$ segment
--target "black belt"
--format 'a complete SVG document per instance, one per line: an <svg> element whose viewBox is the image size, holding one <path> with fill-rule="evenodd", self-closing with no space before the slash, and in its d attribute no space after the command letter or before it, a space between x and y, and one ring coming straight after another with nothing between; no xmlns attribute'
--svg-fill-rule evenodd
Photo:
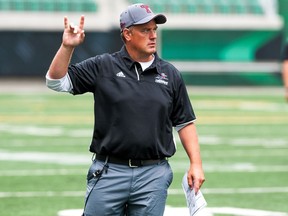
<svg viewBox="0 0 288 216"><path fill-rule="evenodd" d="M143 166L152 165L156 164L164 160L166 160L166 158L150 160L146 160L128 159L123 159L111 156L99 155L98 153L96 156L96 159L102 161L106 161L107 156L108 157L108 161L107 162L124 165L126 165L130 167L139 167Z"/></svg>

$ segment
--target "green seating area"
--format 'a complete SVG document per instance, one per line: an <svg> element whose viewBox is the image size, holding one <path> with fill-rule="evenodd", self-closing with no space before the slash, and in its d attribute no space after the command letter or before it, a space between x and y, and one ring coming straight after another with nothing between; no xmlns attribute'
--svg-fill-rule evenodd
<svg viewBox="0 0 288 216"><path fill-rule="evenodd" d="M174 29L166 29L161 32L162 36L161 55L164 59L169 60L192 61L208 61L231 62L252 62L258 60L257 54L260 49L264 47L276 38L279 37L279 30L227 30L223 31L213 30L193 30L181 29L178 30Z"/></svg>
<svg viewBox="0 0 288 216"><path fill-rule="evenodd" d="M263 14L263 10L258 0L156 0L158 1L152 0L142 0L141 2L147 4L152 8L154 12L179 13L207 14ZM129 3L135 3L140 2L137 0L129 0Z"/></svg>
<svg viewBox="0 0 288 216"><path fill-rule="evenodd" d="M21 12L30 11L53 12L96 12L97 10L97 5L96 0L0 0L0 11L17 11Z"/></svg>

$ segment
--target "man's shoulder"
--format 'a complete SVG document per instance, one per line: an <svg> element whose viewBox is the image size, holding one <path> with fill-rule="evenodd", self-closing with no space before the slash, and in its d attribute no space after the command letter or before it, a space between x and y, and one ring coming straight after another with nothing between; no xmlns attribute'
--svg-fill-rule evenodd
<svg viewBox="0 0 288 216"><path fill-rule="evenodd" d="M117 55L116 51L115 53L104 53L96 55L86 60L88 60L94 62L103 63L107 63L111 62L111 60L115 59Z"/></svg>
<svg viewBox="0 0 288 216"><path fill-rule="evenodd" d="M167 60L163 59L159 57L158 59L159 65L162 69L166 69L165 70L174 74L178 76L180 73L178 69L170 62Z"/></svg>

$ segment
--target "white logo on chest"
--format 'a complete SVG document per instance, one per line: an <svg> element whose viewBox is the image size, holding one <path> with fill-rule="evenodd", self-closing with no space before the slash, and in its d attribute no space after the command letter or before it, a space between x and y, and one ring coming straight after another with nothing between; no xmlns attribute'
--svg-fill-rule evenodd
<svg viewBox="0 0 288 216"><path fill-rule="evenodd" d="M161 73L161 74L156 76L155 79L155 83L164 84L164 85L168 85L168 78L166 74L165 73Z"/></svg>
<svg viewBox="0 0 288 216"><path fill-rule="evenodd" d="M125 78L126 77L124 73L121 71L116 74L117 77L121 77Z"/></svg>

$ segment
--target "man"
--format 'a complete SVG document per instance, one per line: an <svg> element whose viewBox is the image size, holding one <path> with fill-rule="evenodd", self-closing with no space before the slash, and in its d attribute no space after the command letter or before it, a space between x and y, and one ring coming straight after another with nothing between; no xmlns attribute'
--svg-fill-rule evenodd
<svg viewBox="0 0 288 216"><path fill-rule="evenodd" d="M282 73L282 77L284 86L285 96L286 101L288 102L288 45L286 44L284 48L283 58Z"/></svg>
<svg viewBox="0 0 288 216"><path fill-rule="evenodd" d="M87 177L87 191L84 212L85 216L121 215L138 216L162 216L164 211L168 188L172 181L173 175L167 159L175 153L175 145L173 140L172 127L175 127L190 160L190 166L188 172L188 183L197 193L204 181L200 152L195 125L195 116L183 81L179 72L169 63L159 58L156 52L157 24L162 24L166 22L166 17L161 14L154 14L147 5L135 4L128 7L120 16L120 22L121 34L124 44L120 51L112 54L105 54L93 57L75 65L69 65L74 48L84 41L84 16L81 17L79 26L71 26L65 16L64 21L64 30L62 43L51 64L46 77L48 87L57 91L66 91L75 95L90 92L94 94L94 107L95 117L94 132L89 150L97 155L90 168Z"/></svg>

